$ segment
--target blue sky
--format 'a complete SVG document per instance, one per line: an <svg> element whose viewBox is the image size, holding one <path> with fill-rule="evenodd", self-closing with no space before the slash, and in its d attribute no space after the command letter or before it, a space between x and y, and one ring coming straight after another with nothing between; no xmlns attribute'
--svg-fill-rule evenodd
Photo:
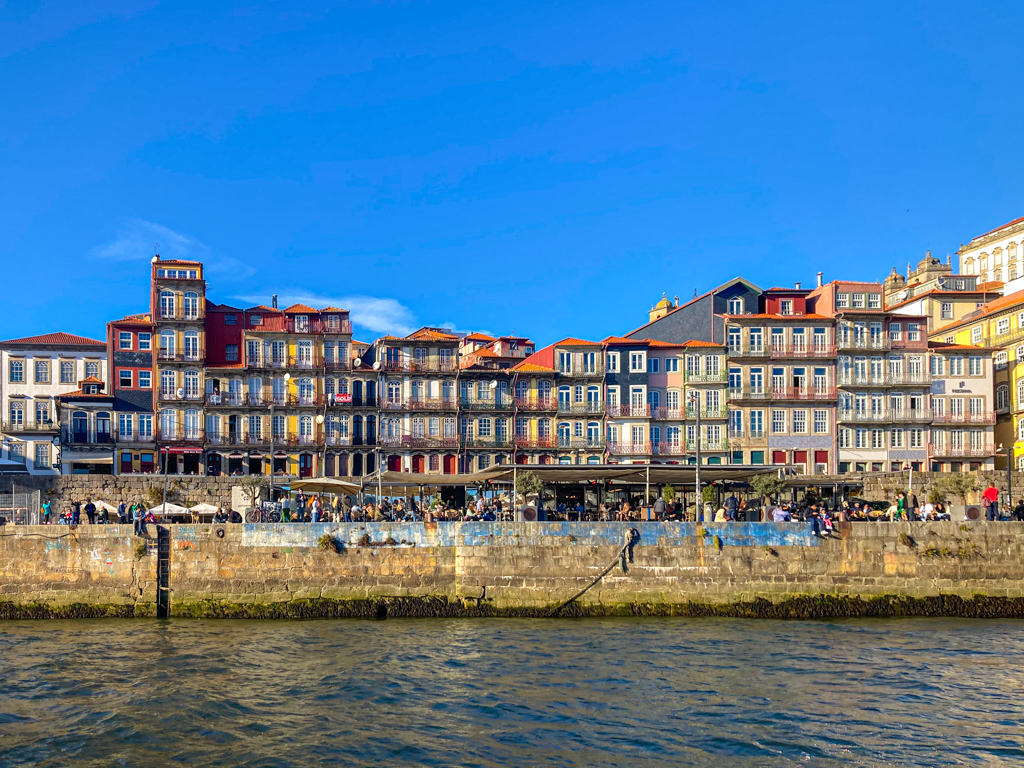
<svg viewBox="0 0 1024 768"><path fill-rule="evenodd" d="M765 287L825 278L876 279L931 250L943 257L973 236L1024 214L1020 99L1024 65L1011 31L1024 28L1023 4L576 2L518 3L225 3L19 2L0 3L0 257L6 282L3 338L60 330L101 337L107 319L146 309L148 262L157 241L163 256L205 259L211 299L227 303L305 300L349 307L363 340L428 324L531 336L542 345L568 335L598 339L639 326L662 292L686 298L740 273Z"/></svg>

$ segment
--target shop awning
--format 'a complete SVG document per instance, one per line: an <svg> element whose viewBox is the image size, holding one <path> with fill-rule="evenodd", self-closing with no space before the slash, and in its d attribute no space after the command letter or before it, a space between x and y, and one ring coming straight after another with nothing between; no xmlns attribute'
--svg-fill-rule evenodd
<svg viewBox="0 0 1024 768"><path fill-rule="evenodd" d="M333 478L317 478L293 481L289 483L290 491L300 491L319 493L348 494L358 494L361 487L357 484Z"/></svg>
<svg viewBox="0 0 1024 768"><path fill-rule="evenodd" d="M90 453L79 453L64 451L61 455L61 463L68 463L105 464L112 464L114 460L112 455L106 455Z"/></svg>

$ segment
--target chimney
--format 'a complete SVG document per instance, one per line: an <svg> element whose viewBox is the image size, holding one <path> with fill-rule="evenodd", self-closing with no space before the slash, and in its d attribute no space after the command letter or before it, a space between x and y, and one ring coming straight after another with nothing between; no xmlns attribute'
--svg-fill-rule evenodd
<svg viewBox="0 0 1024 768"><path fill-rule="evenodd" d="M279 295L275 294L272 297L272 308L277 310L278 306L278 296Z"/></svg>
<svg viewBox="0 0 1024 768"><path fill-rule="evenodd" d="M802 285L800 281L797 281L795 284L795 288L796 290L800 290Z"/></svg>
<svg viewBox="0 0 1024 768"><path fill-rule="evenodd" d="M818 288L821 288L823 284L823 272L819 271L816 275L816 284Z"/></svg>
<svg viewBox="0 0 1024 768"><path fill-rule="evenodd" d="M675 308L680 306L679 301L679 296L675 294L674 300L674 304Z"/></svg>

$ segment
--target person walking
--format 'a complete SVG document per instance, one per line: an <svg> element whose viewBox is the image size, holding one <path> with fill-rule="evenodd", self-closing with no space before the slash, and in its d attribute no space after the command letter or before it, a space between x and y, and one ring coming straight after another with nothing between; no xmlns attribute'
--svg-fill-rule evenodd
<svg viewBox="0 0 1024 768"><path fill-rule="evenodd" d="M723 504L727 518L731 521L735 520L737 511L739 507L739 503L734 493L731 493L729 497L726 498Z"/></svg>
<svg viewBox="0 0 1024 768"><path fill-rule="evenodd" d="M91 499L87 501L85 507L85 511L90 525L95 524L96 507Z"/></svg>
<svg viewBox="0 0 1024 768"><path fill-rule="evenodd" d="M126 513L126 503L122 500L119 504L117 509L119 521L120 524L126 524L128 520Z"/></svg>
<svg viewBox="0 0 1024 768"><path fill-rule="evenodd" d="M907 497L907 508L908 520L914 521L919 519L920 506L916 495L911 488Z"/></svg>
<svg viewBox="0 0 1024 768"><path fill-rule="evenodd" d="M983 493L983 500L986 510L986 521L995 521L999 519L998 508L999 491L990 483Z"/></svg>
<svg viewBox="0 0 1024 768"><path fill-rule="evenodd" d="M80 524L81 510L81 504L80 500L76 499L72 502L72 515L71 524L76 526Z"/></svg>
<svg viewBox="0 0 1024 768"><path fill-rule="evenodd" d="M143 521L144 517L141 505L135 504L133 507L132 513L134 525L135 534L139 536L145 536L146 534Z"/></svg>
<svg viewBox="0 0 1024 768"><path fill-rule="evenodd" d="M42 512L42 521L44 525L50 525L51 503L49 499L48 499L41 504Z"/></svg>

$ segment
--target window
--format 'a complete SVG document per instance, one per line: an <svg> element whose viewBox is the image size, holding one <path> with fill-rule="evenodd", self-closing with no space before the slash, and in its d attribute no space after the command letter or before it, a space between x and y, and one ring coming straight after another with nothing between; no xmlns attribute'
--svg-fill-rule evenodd
<svg viewBox="0 0 1024 768"><path fill-rule="evenodd" d="M879 449L884 448L884 435L885 433L883 429L871 429L871 449Z"/></svg>
<svg viewBox="0 0 1024 768"><path fill-rule="evenodd" d="M226 313L225 316L225 325L237 325L237 315L233 313Z"/></svg>
<svg viewBox="0 0 1024 768"><path fill-rule="evenodd" d="M890 341L900 341L902 338L902 327L900 323L890 323L889 329L890 337Z"/></svg>
<svg viewBox="0 0 1024 768"><path fill-rule="evenodd" d="M846 308L850 306L850 293L837 293L836 304L837 308Z"/></svg>
<svg viewBox="0 0 1024 768"><path fill-rule="evenodd" d="M227 344L225 348L225 360L228 362L237 362L239 359L239 345L235 344Z"/></svg>
<svg viewBox="0 0 1024 768"><path fill-rule="evenodd" d="M938 355L932 355L931 360L931 376L942 376L944 373L944 358Z"/></svg>
<svg viewBox="0 0 1024 768"><path fill-rule="evenodd" d="M132 350L132 336L131 332L121 331L118 334L118 350Z"/></svg>
<svg viewBox="0 0 1024 768"><path fill-rule="evenodd" d="M853 293L852 296L852 308L865 308L865 294L861 293Z"/></svg>
<svg viewBox="0 0 1024 768"><path fill-rule="evenodd" d="M803 434L807 433L807 410L793 410L793 433L798 434Z"/></svg>
<svg viewBox="0 0 1024 768"><path fill-rule="evenodd" d="M734 297L729 299L728 304L728 314L733 315L744 314L744 301L742 297Z"/></svg>
<svg viewBox="0 0 1024 768"><path fill-rule="evenodd" d="M1008 363L1008 353L1005 351L1000 351L995 355L994 362L995 368L998 370L1002 370L1006 368Z"/></svg>
<svg viewBox="0 0 1024 768"><path fill-rule="evenodd" d="M780 300L780 314L785 315L793 315L793 300Z"/></svg>
<svg viewBox="0 0 1024 768"><path fill-rule="evenodd" d="M659 358L648 358L648 373L659 373L660 360Z"/></svg>
<svg viewBox="0 0 1024 768"><path fill-rule="evenodd" d="M118 384L120 388L132 388L133 380L132 370L128 369L119 369Z"/></svg>
<svg viewBox="0 0 1024 768"><path fill-rule="evenodd" d="M969 359L969 368L968 375L973 376L979 376L983 375L983 362L981 357L977 356L971 356Z"/></svg>
<svg viewBox="0 0 1024 768"><path fill-rule="evenodd" d="M854 447L857 449L866 449L868 446L868 430L861 428L854 430Z"/></svg>
<svg viewBox="0 0 1024 768"><path fill-rule="evenodd" d="M1000 410L1008 408L1009 392L1008 387L1005 385L996 388L995 397L996 408Z"/></svg>
<svg viewBox="0 0 1024 768"><path fill-rule="evenodd" d="M262 314L250 314L250 326L255 327L262 326Z"/></svg>
<svg viewBox="0 0 1024 768"><path fill-rule="evenodd" d="M86 361L85 366L85 374L86 378L90 377L99 378L100 366L99 362L93 361Z"/></svg>
<svg viewBox="0 0 1024 768"><path fill-rule="evenodd" d="M881 308L881 295L876 293L872 293L867 295L867 304L869 309L877 309Z"/></svg>
<svg viewBox="0 0 1024 768"><path fill-rule="evenodd" d="M138 434L139 438L151 438L153 433L153 414L138 414Z"/></svg>
<svg viewBox="0 0 1024 768"><path fill-rule="evenodd" d="M814 434L829 434L829 414L828 410L814 410Z"/></svg>
<svg viewBox="0 0 1024 768"><path fill-rule="evenodd" d="M37 360L34 361L34 379L35 383L50 383L50 359Z"/></svg>
<svg viewBox="0 0 1024 768"><path fill-rule="evenodd" d="M12 383L20 383L24 382L24 360L9 360L9 381Z"/></svg>
<svg viewBox="0 0 1024 768"><path fill-rule="evenodd" d="M478 421L478 437L490 437L492 433L492 423L490 418L480 418Z"/></svg>
<svg viewBox="0 0 1024 768"><path fill-rule="evenodd" d="M642 352L630 352L630 372L643 372L646 368L646 363L645 361L646 353Z"/></svg>
<svg viewBox="0 0 1024 768"><path fill-rule="evenodd" d="M953 319L953 303L946 302L941 304L941 319Z"/></svg>
<svg viewBox="0 0 1024 768"><path fill-rule="evenodd" d="M904 430L900 428L892 428L890 436L891 448L904 448Z"/></svg>
<svg viewBox="0 0 1024 768"><path fill-rule="evenodd" d="M839 448L848 449L852 447L852 431L848 428L840 428L838 435L838 440Z"/></svg>
<svg viewBox="0 0 1024 768"><path fill-rule="evenodd" d="M980 327L974 327L971 332L971 340L973 344L980 344L982 341L982 335L983 329Z"/></svg>
<svg viewBox="0 0 1024 768"><path fill-rule="evenodd" d="M949 357L949 375L953 377L959 377L964 375L964 358L957 356Z"/></svg>
<svg viewBox="0 0 1024 768"><path fill-rule="evenodd" d="M665 373L679 373L679 357L669 357L664 359L665 365Z"/></svg>
<svg viewBox="0 0 1024 768"><path fill-rule="evenodd" d="M782 410L772 410L772 434L784 434L786 430L786 424L787 420L786 415L786 411Z"/></svg>
<svg viewBox="0 0 1024 768"><path fill-rule="evenodd" d="M138 349L143 351L151 349L151 334L147 332L140 332L137 337L138 339Z"/></svg>
<svg viewBox="0 0 1024 768"><path fill-rule="evenodd" d="M1009 332L1009 318L1008 317L997 320L996 329L997 334L1001 335L1005 334Z"/></svg>
<svg viewBox="0 0 1024 768"><path fill-rule="evenodd" d="M133 431L133 419L132 414L122 413L118 415L118 436L123 439L132 437Z"/></svg>
<svg viewBox="0 0 1024 768"><path fill-rule="evenodd" d="M139 388L151 388L152 384L152 372L147 370L140 370L138 373L138 384Z"/></svg>
<svg viewBox="0 0 1024 768"><path fill-rule="evenodd" d="M71 360L63 360L59 362L60 374L60 380L61 384L75 384L75 362Z"/></svg>
<svg viewBox="0 0 1024 768"><path fill-rule="evenodd" d="M924 430L921 428L914 428L909 430L909 448L924 448Z"/></svg>
<svg viewBox="0 0 1024 768"><path fill-rule="evenodd" d="M907 336L908 340L913 341L920 341L920 327L918 323L908 323L907 329L908 331Z"/></svg>
<svg viewBox="0 0 1024 768"><path fill-rule="evenodd" d="M44 442L37 442L35 445L35 468L38 469L44 468L48 469L51 468L50 457L49 444Z"/></svg>

